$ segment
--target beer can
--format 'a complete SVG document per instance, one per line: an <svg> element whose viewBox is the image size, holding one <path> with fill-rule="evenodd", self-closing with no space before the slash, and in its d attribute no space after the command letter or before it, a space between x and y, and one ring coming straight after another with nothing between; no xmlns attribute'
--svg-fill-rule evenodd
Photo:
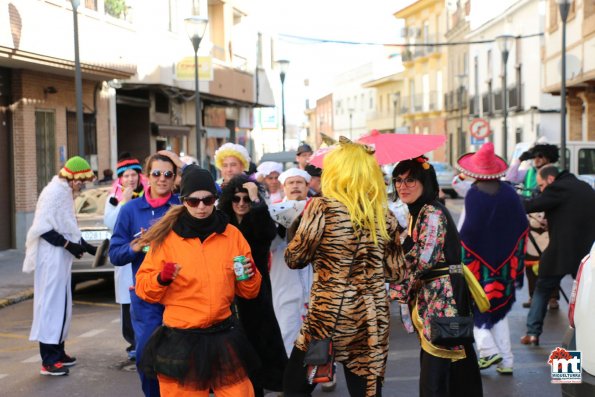
<svg viewBox="0 0 595 397"><path fill-rule="evenodd" d="M244 269L244 265L248 262L247 258L244 256L236 256L233 260L233 266L234 272L236 276L236 280L241 281L245 280L249 278L249 275L245 273Z"/></svg>

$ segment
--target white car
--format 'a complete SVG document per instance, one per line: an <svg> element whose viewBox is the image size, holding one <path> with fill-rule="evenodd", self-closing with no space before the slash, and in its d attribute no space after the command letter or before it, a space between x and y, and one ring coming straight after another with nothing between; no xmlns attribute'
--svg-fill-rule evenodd
<svg viewBox="0 0 595 397"><path fill-rule="evenodd" d="M570 300L568 317L570 326L564 337L563 344L564 348L581 352L582 372L582 384L562 384L562 396L575 397L595 396L595 339L593 335L595 328L595 316L593 316L593 308L595 304L595 242L589 254L581 261L573 287Z"/></svg>
<svg viewBox="0 0 595 397"><path fill-rule="evenodd" d="M83 190L81 194L75 198L75 211L77 220L83 239L94 246L100 246L104 245L102 249L98 251L98 255L95 256L85 253L81 259L74 258L72 266L72 283L73 287L79 282L101 278L105 279L109 279L113 278L114 269L107 256L107 250L111 236L111 231L103 222L104 208L106 200L111 190L111 186L102 186ZM98 256L103 253L102 257Z"/></svg>

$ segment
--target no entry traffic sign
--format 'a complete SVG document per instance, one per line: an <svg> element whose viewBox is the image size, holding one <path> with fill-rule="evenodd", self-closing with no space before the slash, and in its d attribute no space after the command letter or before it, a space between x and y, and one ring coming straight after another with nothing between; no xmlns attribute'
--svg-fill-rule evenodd
<svg viewBox="0 0 595 397"><path fill-rule="evenodd" d="M491 132L488 121L482 118L476 118L470 123L469 128L470 134L474 137L478 139L484 139L491 134Z"/></svg>

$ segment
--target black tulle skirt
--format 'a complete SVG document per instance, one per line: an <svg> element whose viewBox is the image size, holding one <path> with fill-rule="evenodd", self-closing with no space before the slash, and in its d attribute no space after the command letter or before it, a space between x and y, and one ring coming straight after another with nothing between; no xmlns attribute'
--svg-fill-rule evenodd
<svg viewBox="0 0 595 397"><path fill-rule="evenodd" d="M234 321L233 316L222 322L206 329L181 329L162 326L155 331L146 345L139 367L148 377L155 377L159 374L175 379L182 385L199 390L222 387L238 383L260 367L259 359L243 331Z"/></svg>

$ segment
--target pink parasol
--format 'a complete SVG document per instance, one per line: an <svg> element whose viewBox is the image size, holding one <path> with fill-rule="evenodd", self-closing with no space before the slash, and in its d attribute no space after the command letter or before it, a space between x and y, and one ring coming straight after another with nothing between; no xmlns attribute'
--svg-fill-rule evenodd
<svg viewBox="0 0 595 397"><path fill-rule="evenodd" d="M446 142L446 135L395 134L393 133L380 134L377 130L372 130L370 134L362 137L358 141L374 148L376 159L380 165L391 164L402 160L414 158L431 151L441 146ZM322 167L324 155L330 151L333 147L328 147L319 150L314 153L310 159L310 163L318 167Z"/></svg>

